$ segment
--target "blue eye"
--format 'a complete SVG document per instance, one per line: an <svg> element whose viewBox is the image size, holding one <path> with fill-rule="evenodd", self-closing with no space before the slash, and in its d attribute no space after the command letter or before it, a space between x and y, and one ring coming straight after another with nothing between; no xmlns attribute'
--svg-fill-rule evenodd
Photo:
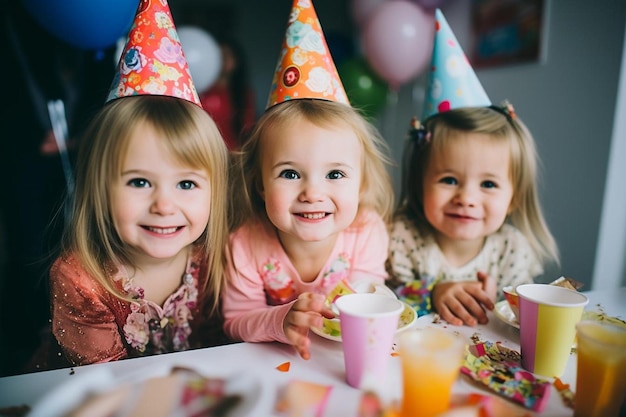
<svg viewBox="0 0 626 417"><path fill-rule="evenodd" d="M296 179L300 178L299 174L294 170L288 169L290 170L283 170L279 175L279 177L291 180L292 179Z"/></svg>
<svg viewBox="0 0 626 417"><path fill-rule="evenodd" d="M149 181L143 178L135 178L128 181L127 185L137 188L146 188L150 187L150 185Z"/></svg>
<svg viewBox="0 0 626 417"><path fill-rule="evenodd" d="M185 190L189 190L193 189L198 185L192 181L186 180L184 180L180 182L179 181L178 188Z"/></svg>
<svg viewBox="0 0 626 417"><path fill-rule="evenodd" d="M496 188L498 187L496 183L492 181L484 181L481 183L481 187L486 188Z"/></svg>
<svg viewBox="0 0 626 417"><path fill-rule="evenodd" d="M454 185L458 184L458 181L453 177L445 177L440 180L441 184L442 183L450 185Z"/></svg>
<svg viewBox="0 0 626 417"><path fill-rule="evenodd" d="M336 170L334 171L332 171L327 174L326 178L331 179L340 179L345 177L345 175L343 172Z"/></svg>

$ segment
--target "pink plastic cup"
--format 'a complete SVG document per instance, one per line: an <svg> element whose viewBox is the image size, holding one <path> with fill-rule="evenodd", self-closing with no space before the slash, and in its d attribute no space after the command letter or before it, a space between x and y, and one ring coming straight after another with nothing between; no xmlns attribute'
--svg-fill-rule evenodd
<svg viewBox="0 0 626 417"><path fill-rule="evenodd" d="M396 332L400 315L404 308L403 303L395 298L384 295L369 293L344 295L336 300L335 304L339 312L347 384L358 389L374 389L386 379L388 362L393 344L394 336Z"/></svg>

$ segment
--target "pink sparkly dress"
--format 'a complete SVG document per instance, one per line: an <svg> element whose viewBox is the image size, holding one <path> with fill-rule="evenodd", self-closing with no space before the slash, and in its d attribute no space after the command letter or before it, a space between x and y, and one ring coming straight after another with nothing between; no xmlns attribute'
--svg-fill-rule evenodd
<svg viewBox="0 0 626 417"><path fill-rule="evenodd" d="M59 257L50 270L52 314L52 332L64 355L71 365L80 365L118 360L123 358L178 351L227 343L222 331L222 319L216 315L210 318L198 291L198 277L204 275L202 259L196 254L189 260L186 272L182 277L180 287L160 306L143 298L143 289L135 285L122 268L112 273L114 285L134 299L133 303L116 298L88 274L74 255Z"/></svg>

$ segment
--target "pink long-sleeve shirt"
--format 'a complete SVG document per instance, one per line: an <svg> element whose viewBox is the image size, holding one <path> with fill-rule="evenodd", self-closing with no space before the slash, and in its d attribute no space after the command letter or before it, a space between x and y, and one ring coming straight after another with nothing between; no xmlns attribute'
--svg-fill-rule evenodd
<svg viewBox="0 0 626 417"><path fill-rule="evenodd" d="M227 335L233 339L251 342L278 341L288 343L283 328L284 318L299 295L304 292L328 294L338 282L345 278L352 282L365 278L379 280L382 284L386 278L385 263L388 254L389 238L386 226L382 218L373 212L366 212L362 217L358 227L351 227L341 232L327 261L315 279L309 283L303 281L279 242L275 228L268 224L258 222L245 224L231 234L228 254L227 287L223 297L224 329Z"/></svg>

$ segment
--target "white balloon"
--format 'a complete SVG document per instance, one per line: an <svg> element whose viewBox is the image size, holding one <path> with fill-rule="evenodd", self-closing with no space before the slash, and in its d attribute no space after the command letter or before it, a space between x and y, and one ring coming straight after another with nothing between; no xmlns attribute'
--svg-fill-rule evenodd
<svg viewBox="0 0 626 417"><path fill-rule="evenodd" d="M183 26L177 30L195 87L199 94L213 85L220 73L222 65L222 56L220 47L213 37L204 30L198 27L190 26Z"/></svg>

